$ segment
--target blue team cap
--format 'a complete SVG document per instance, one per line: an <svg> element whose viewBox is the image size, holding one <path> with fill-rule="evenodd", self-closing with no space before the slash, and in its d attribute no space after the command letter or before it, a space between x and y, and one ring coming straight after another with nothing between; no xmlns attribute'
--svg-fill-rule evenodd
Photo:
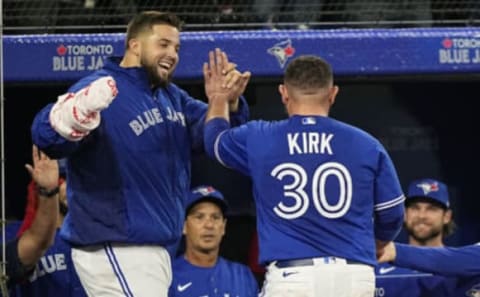
<svg viewBox="0 0 480 297"><path fill-rule="evenodd" d="M441 205L446 208L450 208L448 190L447 186L443 183L439 181L428 178L424 178L426 179L421 179L411 182L409 186L408 191L406 202L407 203L413 199L425 198L433 200Z"/></svg>
<svg viewBox="0 0 480 297"><path fill-rule="evenodd" d="M205 185L204 185L193 188L191 191L187 201L186 214L188 214L193 206L200 202L208 201L217 204L224 214L224 216L228 206L221 192L220 192L211 186Z"/></svg>

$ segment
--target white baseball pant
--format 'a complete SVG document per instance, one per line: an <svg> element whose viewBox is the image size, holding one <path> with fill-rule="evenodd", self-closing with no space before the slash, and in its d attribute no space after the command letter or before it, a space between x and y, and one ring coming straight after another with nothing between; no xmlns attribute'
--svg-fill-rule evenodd
<svg viewBox="0 0 480 297"><path fill-rule="evenodd" d="M310 265L299 266L277 267L276 261L272 262L268 267L263 288L260 297L373 297L375 290L375 283L374 268L368 265L362 264L350 264L344 259L333 257L323 257L321 258L313 258L313 263Z"/></svg>
<svg viewBox="0 0 480 297"><path fill-rule="evenodd" d="M72 248L72 259L76 271L85 290L90 297L131 297L135 296L148 297L167 297L170 284L172 280L172 272L170 256L166 249L160 246L143 245L111 244L102 245L78 248Z"/></svg>

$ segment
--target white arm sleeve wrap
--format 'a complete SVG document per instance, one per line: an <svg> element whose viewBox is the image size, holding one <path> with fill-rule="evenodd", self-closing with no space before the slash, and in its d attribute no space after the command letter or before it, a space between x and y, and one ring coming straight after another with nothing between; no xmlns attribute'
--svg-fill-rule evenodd
<svg viewBox="0 0 480 297"><path fill-rule="evenodd" d="M101 123L100 111L108 107L118 93L114 79L108 75L94 81L88 86L75 93L69 93L59 96L57 101L52 108L49 115L49 119L52 126L55 131L65 138L71 141L79 141L87 135Z"/></svg>

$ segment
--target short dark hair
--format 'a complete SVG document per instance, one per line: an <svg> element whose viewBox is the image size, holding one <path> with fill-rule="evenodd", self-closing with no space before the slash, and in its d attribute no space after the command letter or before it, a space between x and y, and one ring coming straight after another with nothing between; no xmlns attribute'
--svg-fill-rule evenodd
<svg viewBox="0 0 480 297"><path fill-rule="evenodd" d="M153 11L143 11L132 18L127 27L126 38L126 49L128 49L128 43L131 39L135 38L139 35L144 32L151 31L154 25L165 24L177 28L180 32L182 27L183 23L175 14L167 12Z"/></svg>
<svg viewBox="0 0 480 297"><path fill-rule="evenodd" d="M284 76L284 82L286 85L290 85L294 87L303 89L320 88L324 88L333 84L333 74L331 66L326 61L319 57L312 55L302 55L290 62L287 67Z"/></svg>

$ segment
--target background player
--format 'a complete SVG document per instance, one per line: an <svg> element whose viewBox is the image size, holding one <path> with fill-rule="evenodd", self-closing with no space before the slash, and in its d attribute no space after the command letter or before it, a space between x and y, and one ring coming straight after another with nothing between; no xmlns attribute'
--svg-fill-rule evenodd
<svg viewBox="0 0 480 297"><path fill-rule="evenodd" d="M52 244L55 233L58 213L58 194L59 190L58 183L58 164L56 160L52 160L35 146L33 146L32 153L33 166L27 163L26 168L35 182L39 197L38 204L38 212L33 220L30 228L16 239L6 243L6 276L10 285L23 280L31 274L38 261Z"/></svg>
<svg viewBox="0 0 480 297"><path fill-rule="evenodd" d="M242 264L229 261L219 256L220 244L225 232L227 220L225 214L227 209L227 205L222 194L211 186L200 186L193 189L188 200L183 231L185 238L185 252L173 262L173 279L169 296L226 296L251 297L258 296L258 287L257 282L249 268Z"/></svg>
<svg viewBox="0 0 480 297"><path fill-rule="evenodd" d="M229 129L228 117L228 90L219 89L216 96L209 97L210 103L205 130L205 145L208 153L225 166L236 169L252 178L257 212L257 227L259 238L260 262L269 263L262 296L374 296L375 238L380 250L384 243L392 240L399 233L403 221L404 197L392 162L383 146L374 138L362 130L330 118L328 114L338 92L338 87L333 84L333 75L330 65L322 59L314 56L300 56L291 61L285 70L284 83L278 87L289 118L278 122L253 121L237 128ZM219 76L221 67L211 70ZM211 61L216 58L211 54ZM221 60L218 54L216 60Z"/></svg>
<svg viewBox="0 0 480 297"><path fill-rule="evenodd" d="M112 57L106 60L104 67L82 79L71 87L67 94L60 96L55 104L49 104L36 115L32 129L33 141L52 156L68 158L67 166L69 190L67 194L69 210L60 235L72 245L72 261L88 296L167 296L171 280L171 265L168 247L175 246L181 236L184 214L184 201L190 190L190 163L192 151L202 151L204 121L207 108L206 104L189 96L186 92L170 81L179 60L181 22L174 14L152 11L140 13L133 18L127 28L125 53L123 57ZM238 99L243 90L236 87L228 104L236 123L245 121L248 116L248 108L245 102ZM229 64L225 64L222 77L233 85L249 77L244 77ZM205 85L206 95L211 95L211 79Z"/></svg>
<svg viewBox="0 0 480 297"><path fill-rule="evenodd" d="M450 208L448 189L445 184L437 180L429 178L425 178L412 181L409 185L408 189L407 198L405 201L405 217L404 226L408 234L408 238L409 244L415 246L438 247L442 247L444 238L452 233L455 225L452 218L452 212ZM405 268L392 266L391 264L386 263L377 267L376 272L376 290L378 296L393 297L406 296L404 297L421 296L452 296L450 291L454 280L424 272Z"/></svg>
<svg viewBox="0 0 480 297"><path fill-rule="evenodd" d="M16 285L10 295L12 297L32 297L36 296L41 297L45 297L49 296L54 297L60 296L65 297L83 297L87 296L82 286L74 268L71 257L71 246L60 237L60 228L68 211L67 199L66 198L67 184L65 180L65 171L64 162L59 162L60 183L59 194L59 212L56 226L57 230L53 244L46 252L38 262L35 269L28 279ZM38 194L33 179L28 188L28 200L24 220L19 232L19 236L29 229L36 214L38 207Z"/></svg>

